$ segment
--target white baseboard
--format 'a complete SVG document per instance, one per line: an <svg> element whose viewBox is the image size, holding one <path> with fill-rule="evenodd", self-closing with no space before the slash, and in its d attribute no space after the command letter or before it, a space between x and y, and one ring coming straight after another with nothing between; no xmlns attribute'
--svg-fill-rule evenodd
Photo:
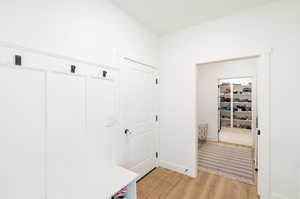
<svg viewBox="0 0 300 199"><path fill-rule="evenodd" d="M161 160L159 162L159 166L163 168L169 169L173 171L175 171L179 173L193 177L196 177L193 174L193 172L191 168L187 168L183 166L172 163L167 161Z"/></svg>
<svg viewBox="0 0 300 199"><path fill-rule="evenodd" d="M207 141L211 141L215 142L219 140L218 139L213 137L207 137Z"/></svg>
<svg viewBox="0 0 300 199"><path fill-rule="evenodd" d="M293 198L286 197L286 196L274 193L271 194L271 199L291 199Z"/></svg>
<svg viewBox="0 0 300 199"><path fill-rule="evenodd" d="M297 181L298 185L298 197L300 197L300 158L298 161L299 166L298 164L298 183ZM298 155L298 157L299 157L299 156Z"/></svg>

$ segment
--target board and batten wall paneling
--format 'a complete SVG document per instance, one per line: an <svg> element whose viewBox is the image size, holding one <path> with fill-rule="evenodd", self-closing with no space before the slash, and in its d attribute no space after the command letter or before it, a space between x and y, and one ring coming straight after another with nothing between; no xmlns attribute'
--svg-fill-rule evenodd
<svg viewBox="0 0 300 199"><path fill-rule="evenodd" d="M65 196L80 190L87 181L87 139L85 119L85 78L80 76L63 74L61 73L49 73L47 76L47 121L48 128L47 133L47 193L49 199L65 198Z"/></svg>
<svg viewBox="0 0 300 199"><path fill-rule="evenodd" d="M116 112L115 107L116 101L115 97L116 97L115 81L104 80L95 78L88 78L86 87L87 97L87 120L88 152L88 166L89 178L97 178L105 169L105 167L112 166L114 161L113 154L113 148L116 147L113 142L114 134L114 127L116 124Z"/></svg>
<svg viewBox="0 0 300 199"><path fill-rule="evenodd" d="M2 185L0 198L14 199L24 197L32 199L62 199L78 197L87 190L89 185L101 182L101 176L106 169L115 165L124 156L123 149L119 144L124 135L120 133L119 121L119 110L118 87L119 70L113 67L103 66L74 59L54 56L29 49L10 46L0 46L1 91L0 134L1 175L0 184ZM14 66L14 55L22 55L22 66ZM75 74L71 73L70 68L71 64L76 66ZM106 77L103 77L103 71L107 72Z"/></svg>
<svg viewBox="0 0 300 199"><path fill-rule="evenodd" d="M45 72L39 71L4 67L0 66L0 97L1 101L0 106L0 157L1 161L0 166L0 198L7 199L18 199L20 198L41 199L45 197L44 182L45 184L44 165L45 167L44 157L45 153L44 149L45 119Z"/></svg>

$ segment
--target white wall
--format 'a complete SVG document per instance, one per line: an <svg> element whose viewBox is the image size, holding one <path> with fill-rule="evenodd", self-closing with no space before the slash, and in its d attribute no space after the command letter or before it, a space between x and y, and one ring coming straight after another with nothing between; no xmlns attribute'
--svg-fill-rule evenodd
<svg viewBox="0 0 300 199"><path fill-rule="evenodd" d="M91 62L107 65L111 65L115 64L114 57L116 53L153 65L157 65L157 40L156 36L123 12L114 6L107 0L29 0L25 1L19 0L2 0L0 3L0 41L7 42L47 52L66 56Z"/></svg>
<svg viewBox="0 0 300 199"><path fill-rule="evenodd" d="M197 86L197 111L198 124L204 123L208 123L208 140L217 141L218 123L218 81L221 79L243 77L252 77L252 81L255 82L256 76L256 69L258 64L257 62L257 58L252 58L248 59L245 59L214 63L206 64L202 64L198 65L197 72L197 79L198 77Z"/></svg>
<svg viewBox="0 0 300 199"><path fill-rule="evenodd" d="M171 165L177 165L194 170L196 165L195 146L196 108L196 64L214 60L221 60L235 56L252 54L268 48L272 48L270 76L271 82L271 189L274 199L278 194L284 198L297 199L298 180L296 173L298 165L296 158L299 154L299 114L300 110L298 89L300 82L299 76L300 28L300 1L294 0L282 0L241 13L167 35L161 38L160 65L161 85L161 96L160 105L161 117L160 158Z"/></svg>

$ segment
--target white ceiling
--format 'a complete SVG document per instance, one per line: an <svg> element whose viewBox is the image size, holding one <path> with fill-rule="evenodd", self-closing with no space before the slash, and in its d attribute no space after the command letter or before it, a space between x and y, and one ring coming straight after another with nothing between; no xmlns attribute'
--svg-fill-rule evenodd
<svg viewBox="0 0 300 199"><path fill-rule="evenodd" d="M236 13L271 1L273 0L111 0L113 3L126 12L130 15L134 17L139 21L147 26L153 31L161 35L162 34L170 32L186 27L199 24L203 22L211 20Z"/></svg>

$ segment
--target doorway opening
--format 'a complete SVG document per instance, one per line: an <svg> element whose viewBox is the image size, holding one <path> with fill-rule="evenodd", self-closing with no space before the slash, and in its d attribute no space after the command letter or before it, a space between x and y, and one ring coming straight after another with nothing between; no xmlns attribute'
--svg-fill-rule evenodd
<svg viewBox="0 0 300 199"><path fill-rule="evenodd" d="M256 101L256 79L258 64L258 57L247 58L223 61L204 64L199 64L197 68L197 119L199 132L198 137L198 168L205 172L210 172L238 180L241 182L250 184L255 186L256 182L256 174L255 170L256 166L256 118Z"/></svg>

